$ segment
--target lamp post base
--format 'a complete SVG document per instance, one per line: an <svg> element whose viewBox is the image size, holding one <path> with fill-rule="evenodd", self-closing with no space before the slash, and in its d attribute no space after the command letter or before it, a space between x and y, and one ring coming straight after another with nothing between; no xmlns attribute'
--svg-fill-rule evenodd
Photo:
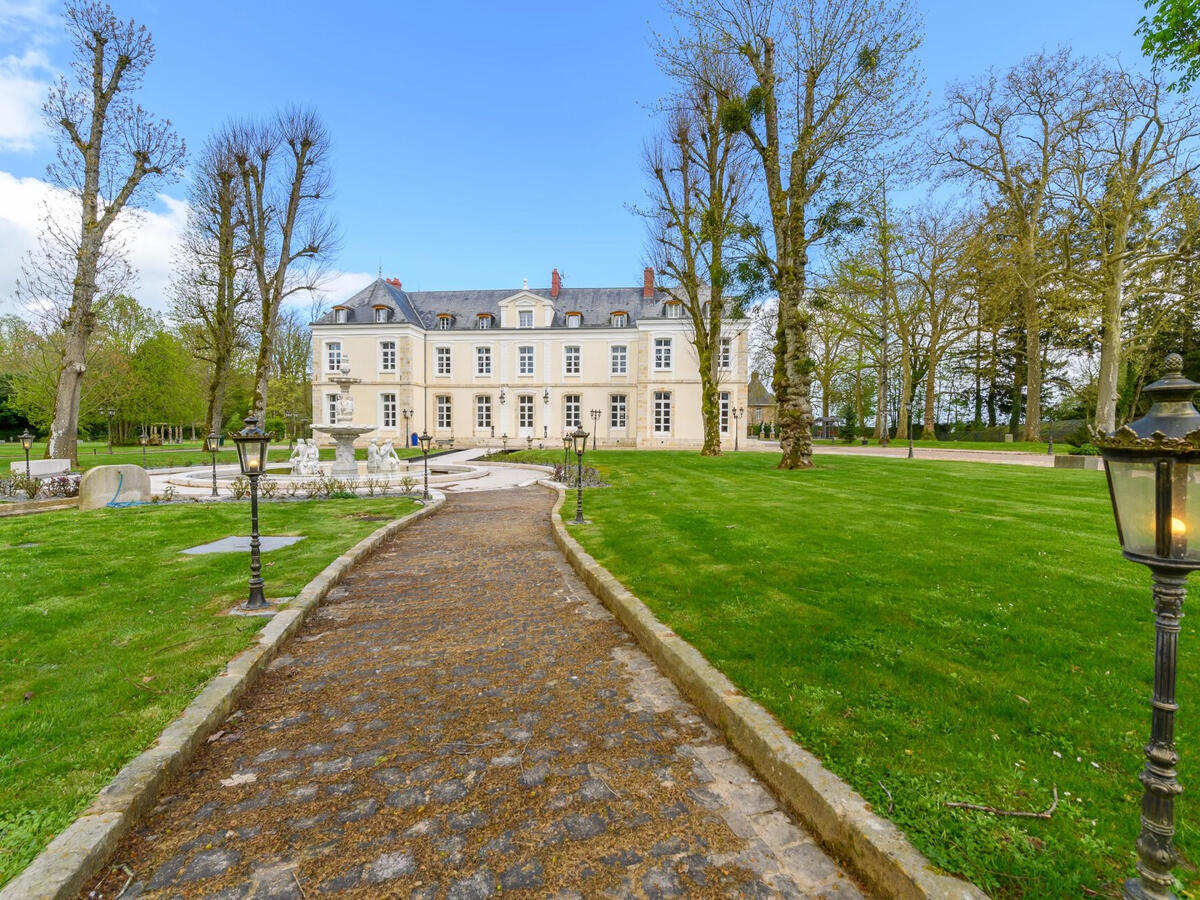
<svg viewBox="0 0 1200 900"><path fill-rule="evenodd" d="M1156 889L1148 889L1139 878L1132 878L1124 881L1122 894L1123 900L1177 900L1176 895L1171 890L1160 891Z"/></svg>

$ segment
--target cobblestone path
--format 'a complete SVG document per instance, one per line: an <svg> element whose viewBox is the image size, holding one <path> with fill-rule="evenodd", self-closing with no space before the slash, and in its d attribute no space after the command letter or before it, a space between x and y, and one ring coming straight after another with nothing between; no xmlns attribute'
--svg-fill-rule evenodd
<svg viewBox="0 0 1200 900"><path fill-rule="evenodd" d="M112 898L129 882L123 897L307 900L326 895L369 898L602 897L862 897L852 882L784 813L573 574L551 541L551 495L539 488L451 496L441 512L400 533L348 577L265 674L253 692L117 851L106 879L80 896Z"/></svg>

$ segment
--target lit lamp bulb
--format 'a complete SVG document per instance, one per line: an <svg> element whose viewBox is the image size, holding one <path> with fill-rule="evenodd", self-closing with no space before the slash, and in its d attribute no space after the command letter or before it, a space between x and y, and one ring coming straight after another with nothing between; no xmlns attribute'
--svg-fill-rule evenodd
<svg viewBox="0 0 1200 900"><path fill-rule="evenodd" d="M1187 535L1187 524L1183 519L1173 516L1172 515L1170 524L1171 528L1171 533L1173 537L1181 537Z"/></svg>

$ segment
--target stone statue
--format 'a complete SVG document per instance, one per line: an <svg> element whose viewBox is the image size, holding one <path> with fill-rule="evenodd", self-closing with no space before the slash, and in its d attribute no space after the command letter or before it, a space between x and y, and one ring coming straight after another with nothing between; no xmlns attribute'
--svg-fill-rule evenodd
<svg viewBox="0 0 1200 900"><path fill-rule="evenodd" d="M378 464L380 471L391 473L397 471L400 465L400 461L398 456L394 449L393 440L387 439L383 443L379 451Z"/></svg>
<svg viewBox="0 0 1200 900"><path fill-rule="evenodd" d="M290 474L295 475L302 474L301 470L306 453L305 438L298 438L292 452L289 460L290 466Z"/></svg>
<svg viewBox="0 0 1200 900"><path fill-rule="evenodd" d="M301 463L300 474L312 476L318 474L319 468L319 451L315 439L306 444L304 457Z"/></svg>
<svg viewBox="0 0 1200 900"><path fill-rule="evenodd" d="M353 399L349 392L339 393L337 404L337 418L338 424L346 425L352 422L355 407Z"/></svg>
<svg viewBox="0 0 1200 900"><path fill-rule="evenodd" d="M370 441L367 450L367 473L374 473L379 471L381 459L377 438L372 437Z"/></svg>

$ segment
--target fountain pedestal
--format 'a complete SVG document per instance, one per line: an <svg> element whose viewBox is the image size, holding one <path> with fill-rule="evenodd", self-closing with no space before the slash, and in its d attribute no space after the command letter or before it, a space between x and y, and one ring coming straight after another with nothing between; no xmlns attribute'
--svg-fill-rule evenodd
<svg viewBox="0 0 1200 900"><path fill-rule="evenodd" d="M362 380L350 376L349 357L344 355L340 368L340 373L328 379L338 386L337 417L340 423L325 425L312 425L312 431L328 434L335 440L335 458L330 474L334 477L358 477L358 466L355 459L354 444L357 437L375 430L374 425L352 425L354 404L349 388Z"/></svg>

